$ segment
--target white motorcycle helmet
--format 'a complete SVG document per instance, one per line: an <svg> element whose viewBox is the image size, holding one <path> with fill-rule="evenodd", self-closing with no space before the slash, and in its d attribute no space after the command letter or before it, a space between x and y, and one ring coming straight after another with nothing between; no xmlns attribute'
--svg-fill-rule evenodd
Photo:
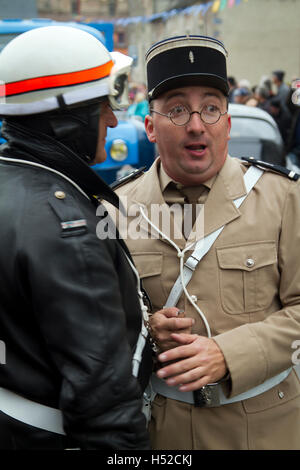
<svg viewBox="0 0 300 470"><path fill-rule="evenodd" d="M121 109L128 106L128 76L133 59L118 52L109 52L103 44L93 36L83 30L66 26L48 26L31 30L20 35L7 44L0 54L0 116L19 116L43 113L57 109L62 106L67 107L102 97L108 96L113 109Z"/></svg>

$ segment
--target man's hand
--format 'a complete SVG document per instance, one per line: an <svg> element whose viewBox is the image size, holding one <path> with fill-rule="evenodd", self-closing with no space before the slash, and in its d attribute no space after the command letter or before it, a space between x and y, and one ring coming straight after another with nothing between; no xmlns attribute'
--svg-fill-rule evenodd
<svg viewBox="0 0 300 470"><path fill-rule="evenodd" d="M158 347L160 351L165 351L178 346L178 342L172 338L172 333L191 333L191 330L194 323L194 319L188 317L184 317L184 314L180 313L178 314L179 311L178 308L173 307L167 308L157 311L155 314L151 315L149 322L151 330L151 335Z"/></svg>
<svg viewBox="0 0 300 470"><path fill-rule="evenodd" d="M194 391L210 383L216 382L223 378L227 372L227 368L223 354L216 342L213 339L192 334L171 334L171 338L182 345L164 352L157 357L162 362L177 361L162 368L157 372L157 376L166 380L167 385L178 386L180 391Z"/></svg>

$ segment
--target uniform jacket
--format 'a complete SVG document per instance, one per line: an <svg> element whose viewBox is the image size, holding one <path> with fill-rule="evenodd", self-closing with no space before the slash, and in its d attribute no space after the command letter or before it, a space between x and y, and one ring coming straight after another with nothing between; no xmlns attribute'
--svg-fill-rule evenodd
<svg viewBox="0 0 300 470"><path fill-rule="evenodd" d="M118 204L116 197L105 183L83 162L52 142L35 141L33 135L28 136L28 147L23 138L18 142L7 132L6 137L13 140L2 153L5 159L0 160L0 237L1 241L0 260L1 272L0 295L0 339L6 344L6 363L0 365L0 386L36 402L62 410L66 437L34 428L12 419L0 412L0 449L27 449L79 447L85 449L148 449L148 439L144 417L141 411L141 387L132 374L132 359L142 322L141 311L136 289L137 281L125 256L127 248L121 240L99 240L96 233L99 219L96 215L97 204L92 194L97 195ZM71 221L81 221L77 227L65 223ZM43 154L43 161L39 161L38 148Z"/></svg>
<svg viewBox="0 0 300 470"><path fill-rule="evenodd" d="M291 367L295 344L300 338L300 183L266 170L238 210L234 205L233 200L246 194L243 177L247 167L246 163L228 156L211 189L204 206L204 236L226 225L210 250L199 263L187 288L207 318L213 337L223 352L230 374L227 393L229 397L242 393L262 383L267 379ZM202 409L157 395L154 402L151 426L152 443L155 448L179 449L253 449L300 448L300 386L298 377L294 369L283 383L262 394L244 401L215 408ZM145 225L143 238L132 240L128 237L127 242L155 311L163 307L174 283L179 274L179 262L176 249L167 241L159 237L149 237L150 226ZM124 203L142 205L146 214L151 215L151 204L164 204L159 182L157 168L159 164L158 158L149 171L136 180L121 187L118 192ZM186 315L195 318L194 334L207 335L202 319L183 294L177 306L185 310ZM189 239L172 239L182 249L194 240L192 235ZM253 260L254 264L248 267L247 259Z"/></svg>

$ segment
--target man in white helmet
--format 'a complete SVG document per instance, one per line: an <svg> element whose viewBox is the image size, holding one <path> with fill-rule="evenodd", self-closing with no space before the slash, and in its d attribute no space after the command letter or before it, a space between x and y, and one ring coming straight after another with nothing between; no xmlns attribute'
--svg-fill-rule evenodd
<svg viewBox="0 0 300 470"><path fill-rule="evenodd" d="M6 363L0 365L0 449L147 449L148 441L144 417L141 411L141 389L148 378L145 363L141 291L126 245L121 239L98 239L96 232L99 219L95 214L102 198L118 206L118 198L88 165L105 160L106 155L104 147L107 127L115 127L118 122L111 108L126 105L126 82L131 63L130 57L110 54L100 42L88 33L75 28L53 26L36 29L18 36L3 49L0 58L0 115L3 120L3 134L8 142L0 149L0 235L1 239L0 338L6 349Z"/></svg>

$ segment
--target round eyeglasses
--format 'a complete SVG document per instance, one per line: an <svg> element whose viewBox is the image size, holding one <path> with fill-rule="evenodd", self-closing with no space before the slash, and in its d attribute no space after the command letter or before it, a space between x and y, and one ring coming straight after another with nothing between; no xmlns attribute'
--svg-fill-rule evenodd
<svg viewBox="0 0 300 470"><path fill-rule="evenodd" d="M168 114L161 113L152 109L151 112L153 112L169 118L173 124L179 126L183 126L187 125L191 118L192 114L199 114L202 121L206 124L214 124L218 122L221 116L227 114L227 110L222 114L217 106L211 105L206 105L199 111L190 111L184 106L180 105L171 109Z"/></svg>

